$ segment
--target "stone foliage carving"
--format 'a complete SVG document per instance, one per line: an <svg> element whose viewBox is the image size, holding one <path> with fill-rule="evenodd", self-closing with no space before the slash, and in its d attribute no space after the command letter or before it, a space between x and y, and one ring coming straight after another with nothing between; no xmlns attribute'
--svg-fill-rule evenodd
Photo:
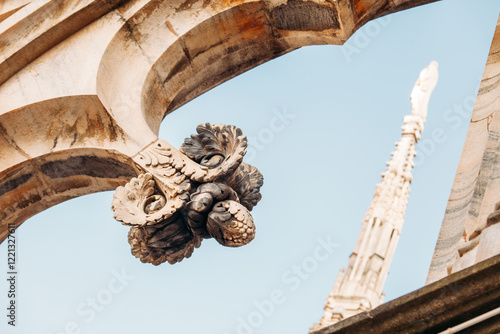
<svg viewBox="0 0 500 334"><path fill-rule="evenodd" d="M162 140L158 140L139 153L134 160L147 172L138 176L122 187L117 188L112 205L115 219L131 227L128 237L132 253L142 261L158 265L166 261L173 264L191 256L194 249L200 246L203 239L214 238L222 245L232 247L242 246L252 241L255 235L255 226L250 212L261 198L260 188L263 184L262 174L254 167L242 162L247 144L247 140L238 127L219 124L212 125L207 123L197 126L197 133L186 139L179 150Z"/></svg>

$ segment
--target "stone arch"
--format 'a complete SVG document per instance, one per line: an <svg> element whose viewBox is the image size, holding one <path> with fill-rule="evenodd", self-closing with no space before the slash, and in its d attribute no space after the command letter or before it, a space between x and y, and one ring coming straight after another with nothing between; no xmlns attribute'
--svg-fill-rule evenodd
<svg viewBox="0 0 500 334"><path fill-rule="evenodd" d="M0 85L7 90L0 89L0 99L10 99L9 92L22 90L23 78L39 87L49 87L57 81L57 64L53 63L43 77L36 78L38 74L30 68L41 56L54 57L63 50L57 47L89 46L89 38L93 33L105 31L107 36L114 36L109 43L100 35L101 46L107 47L102 57L91 61L85 72L79 67L78 60L72 59L69 83L84 79L96 83L96 87L77 85L52 95L31 96L29 92L17 94L17 104L0 112L0 147L5 154L0 158L0 206L1 236L5 236L10 221L17 226L28 217L62 201L82 195L114 188L136 174L139 168L131 158L156 139L160 123L168 113L221 83L256 66L302 46L317 44L342 44L363 24L377 17L433 1L429 0L402 0L395 2L380 0L354 2L346 0L172 0L85 0L77 3L50 1L29 3L0 22L0 46L4 56L0 61ZM93 175L89 166L100 168L114 163L123 164L122 172L104 177ZM51 178L41 168L49 162L60 167ZM61 181L68 177L77 178L81 185L74 190L63 188L71 182ZM19 198L14 202L9 199L19 187L27 187L19 193L32 198ZM61 106L72 112L65 113Z"/></svg>
<svg viewBox="0 0 500 334"><path fill-rule="evenodd" d="M126 153L130 148L130 138L119 129L95 96L83 95L50 99L23 107L2 115L0 125L0 149L2 156L0 160L2 168L0 175L0 220L5 228L0 231L0 241L6 237L8 224L13 223L17 226L31 216L65 200L95 192L113 190L138 174L139 170Z"/></svg>
<svg viewBox="0 0 500 334"><path fill-rule="evenodd" d="M69 199L96 192L112 190L119 186L124 184L132 177L136 176L139 172L138 168L131 162L129 157L116 151L92 148L81 148L61 151L32 158L28 162L19 164L3 172L0 188L0 203L4 209L0 214L0 220L4 227L0 232L0 240L4 240L8 234L7 226L18 226L26 219L50 207Z"/></svg>

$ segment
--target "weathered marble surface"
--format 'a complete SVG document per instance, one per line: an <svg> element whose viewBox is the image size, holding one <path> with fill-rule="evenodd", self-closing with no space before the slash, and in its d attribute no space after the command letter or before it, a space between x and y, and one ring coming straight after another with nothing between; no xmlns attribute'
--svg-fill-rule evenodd
<svg viewBox="0 0 500 334"><path fill-rule="evenodd" d="M494 206L500 201L500 54L500 18L499 18L476 101L466 139L451 192L426 283L432 283L446 276L500 253L500 226L494 212L499 208Z"/></svg>
<svg viewBox="0 0 500 334"><path fill-rule="evenodd" d="M8 224L13 222L17 226L32 215L65 200L94 192L114 189L144 171L133 160L145 147L158 140L157 135L161 120L176 108L225 81L258 65L302 46L316 44L342 44L362 25L377 17L427 3L434 0L337 0L76 0L71 1L41 0L33 1L11 0L0 4L0 153L0 241L6 237Z"/></svg>

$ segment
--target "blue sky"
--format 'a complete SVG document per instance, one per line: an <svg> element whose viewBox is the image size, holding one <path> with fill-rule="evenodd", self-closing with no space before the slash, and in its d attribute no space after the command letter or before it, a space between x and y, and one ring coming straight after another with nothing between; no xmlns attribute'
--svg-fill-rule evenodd
<svg viewBox="0 0 500 334"><path fill-rule="evenodd" d="M303 333L321 317L325 300L341 267L346 266L358 234L362 218L400 133L403 116L410 113L409 96L420 71L433 59L439 63L440 79L430 101L427 123L420 143L405 224L385 288L387 301L423 286L460 155L474 101L500 9L500 2L492 0L468 1L448 0L412 9L372 22L356 33L344 46L322 46L306 47L262 65L214 89L177 110L164 120L159 136L177 147L191 134L199 123L212 122L238 125L249 138L248 160L264 174L263 200L252 211L257 228L256 239L247 246L235 249L222 247L213 240L206 240L191 258L173 266L166 264L156 267L142 263L131 255L127 239L128 228L113 220L111 209L112 192L91 195L69 201L45 211L26 221L17 231L19 258L18 327L10 328L5 317L0 324L1 333L202 333L206 334ZM0 247L0 267L7 271L7 250L4 242ZM7 305L5 280L0 281L0 304Z"/></svg>

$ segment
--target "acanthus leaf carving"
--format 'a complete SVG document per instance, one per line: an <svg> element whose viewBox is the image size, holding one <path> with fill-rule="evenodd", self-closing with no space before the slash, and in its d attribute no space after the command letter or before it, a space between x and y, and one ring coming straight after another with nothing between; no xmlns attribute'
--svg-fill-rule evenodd
<svg viewBox="0 0 500 334"><path fill-rule="evenodd" d="M249 210L251 211L253 208L261 199L260 189L263 184L263 177L261 173L253 166L242 162L235 173L234 172L229 183L232 189L234 189L238 195L241 203Z"/></svg>
<svg viewBox="0 0 500 334"><path fill-rule="evenodd" d="M115 218L125 225L131 226L129 237L132 253L142 261L156 265L166 262L173 264L191 256L195 248L199 247L203 238L214 238L224 246L237 247L244 245L254 239L255 227L250 211L261 198L260 188L263 184L262 174L254 167L242 162L247 144L247 140L238 127L219 124L212 125L207 123L197 126L198 133L186 139L179 151L168 143L159 139L139 153L133 160L147 172L133 179L123 187L117 188L112 205Z"/></svg>
<svg viewBox="0 0 500 334"><path fill-rule="evenodd" d="M195 248L199 248L202 239L193 235L186 226L180 216L177 216L175 220L165 221L159 226L134 226L129 230L128 240L131 247L131 253L145 263L150 263L157 265L166 262L173 264L181 261L185 258L189 258L192 254Z"/></svg>
<svg viewBox="0 0 500 334"><path fill-rule="evenodd" d="M213 181L219 178L227 178L241 163L246 152L247 140L240 129L234 126L218 124L213 125L206 123L198 126L197 129L198 134L191 135L191 138L186 138L180 149L189 159L186 163L186 170L192 169L207 168L207 173L201 177L195 174L190 175L192 180L200 182L208 182Z"/></svg>

